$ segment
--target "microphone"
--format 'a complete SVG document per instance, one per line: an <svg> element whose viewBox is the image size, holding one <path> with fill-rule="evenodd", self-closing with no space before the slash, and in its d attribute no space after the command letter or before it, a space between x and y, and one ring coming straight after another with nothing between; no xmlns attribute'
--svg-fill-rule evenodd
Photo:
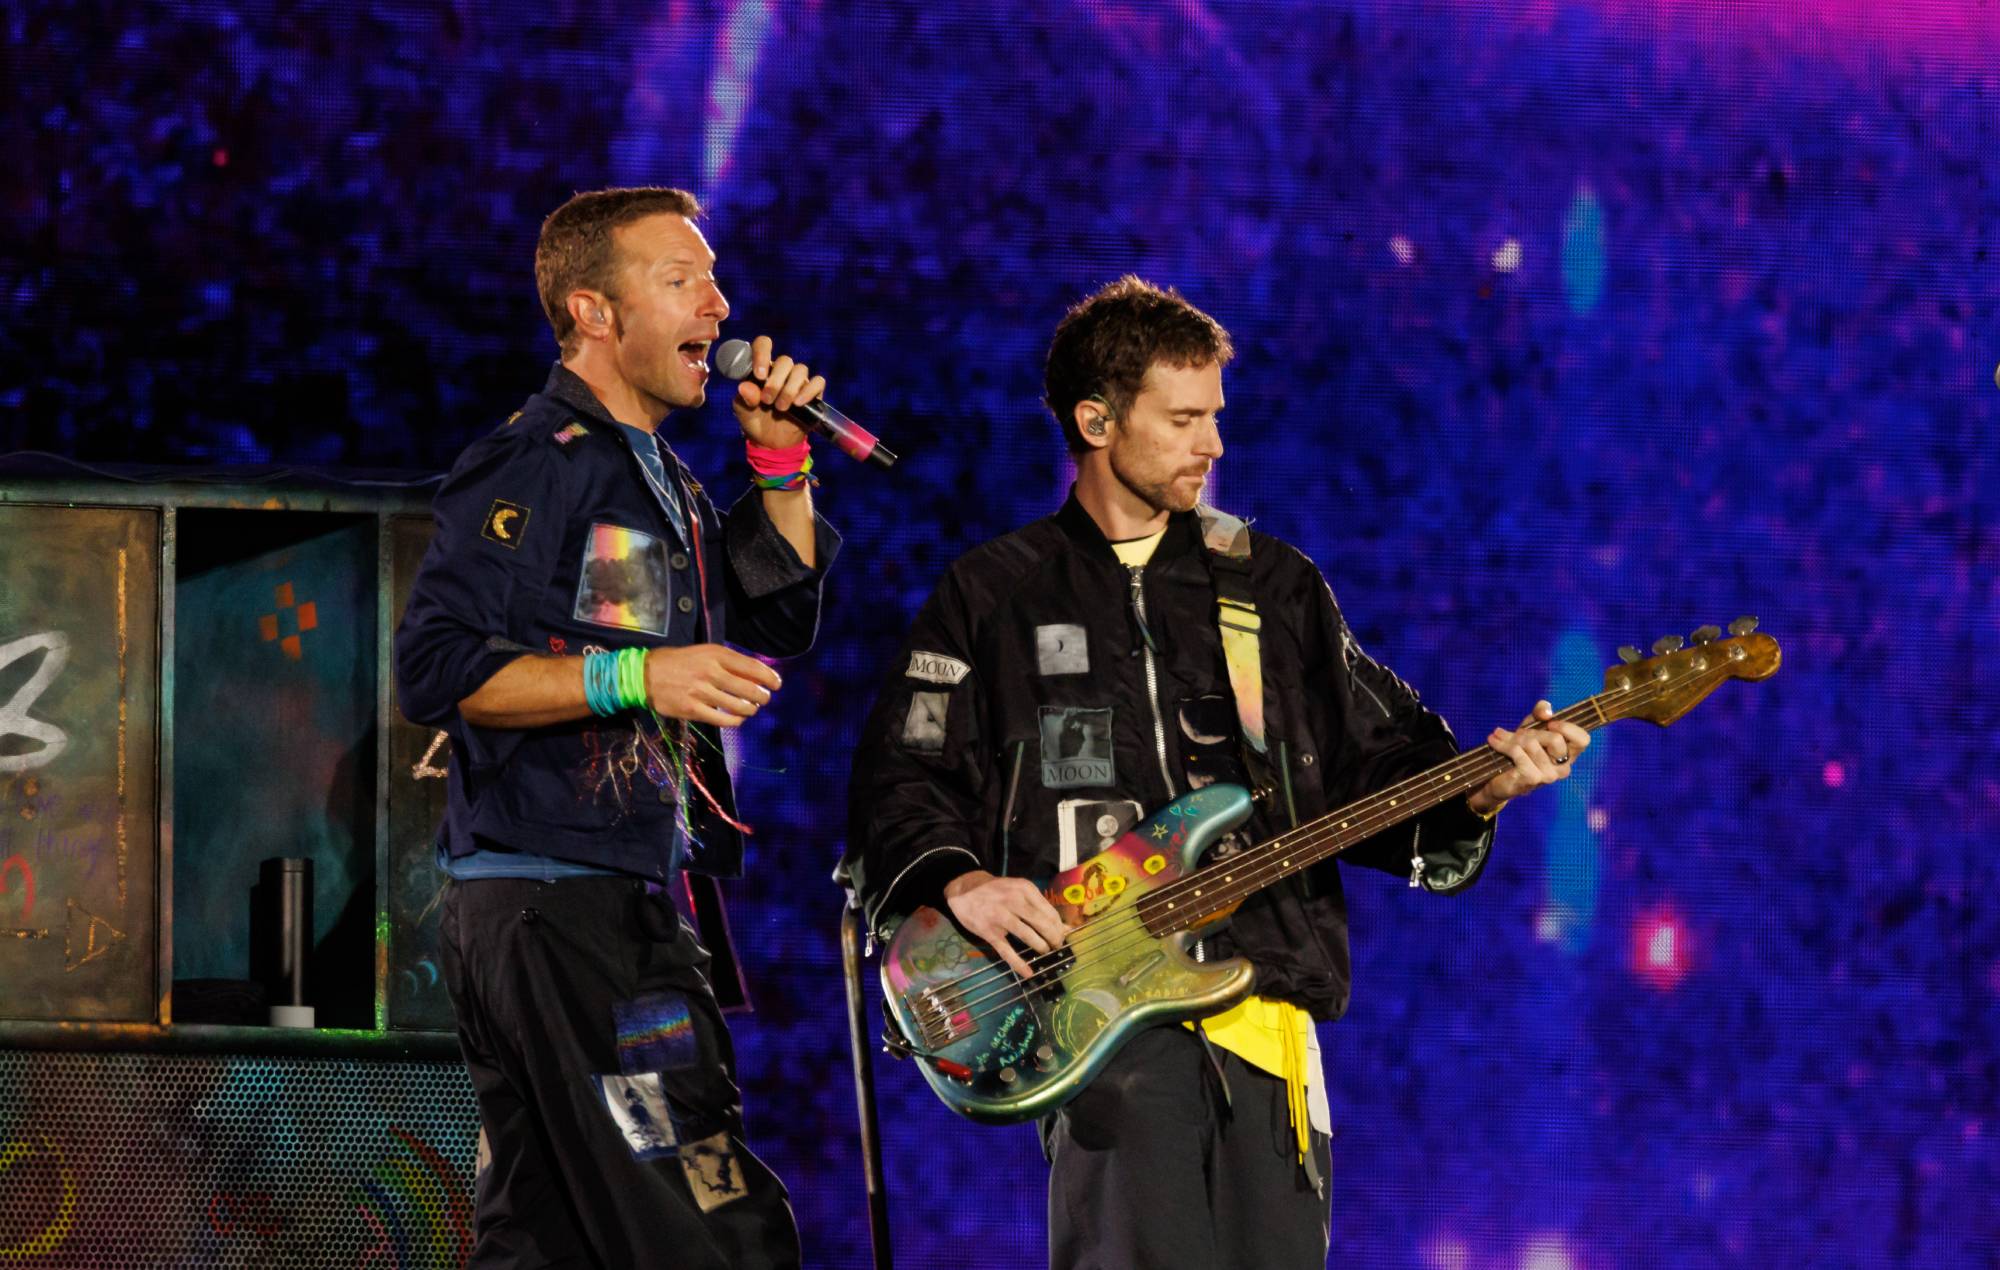
<svg viewBox="0 0 2000 1270"><path fill-rule="evenodd" d="M814 400L791 408L787 413L797 422L832 439L841 450L857 461L870 461L883 468L893 467L898 456L866 429L823 400ZM749 376L752 368L752 352L749 343L740 339L732 339L721 344L715 354L716 369L728 378L739 381Z"/></svg>

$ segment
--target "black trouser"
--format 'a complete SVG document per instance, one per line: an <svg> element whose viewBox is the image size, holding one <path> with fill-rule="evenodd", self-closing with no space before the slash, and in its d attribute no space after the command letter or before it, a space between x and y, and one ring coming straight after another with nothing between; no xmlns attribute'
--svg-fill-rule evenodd
<svg viewBox="0 0 2000 1270"><path fill-rule="evenodd" d="M1178 1026L1150 1028L1132 1038L1087 1089L1043 1125L1051 1168L1049 1202L1050 1265L1059 1270L1324 1270L1330 1237L1329 1201L1300 1165L1283 1082ZM1310 1145L1320 1179L1329 1177L1329 1139L1313 1132Z"/></svg>
<svg viewBox="0 0 2000 1270"><path fill-rule="evenodd" d="M667 897L651 893L637 880L586 877L554 881L487 879L452 883L442 913L442 961L491 1159L476 1182L476 1240L471 1267L674 1267L679 1270L799 1266L798 1236L784 1186L745 1146L731 1043L705 974L708 958Z"/></svg>

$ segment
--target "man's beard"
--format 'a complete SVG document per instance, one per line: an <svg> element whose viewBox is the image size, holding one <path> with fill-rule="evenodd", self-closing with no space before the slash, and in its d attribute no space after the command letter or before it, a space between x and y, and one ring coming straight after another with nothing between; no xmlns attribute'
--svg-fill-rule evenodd
<svg viewBox="0 0 2000 1270"><path fill-rule="evenodd" d="M1156 512L1180 513L1192 510L1198 504L1206 480L1190 495L1183 495L1178 488L1179 474L1169 476L1163 481L1147 481L1128 468L1115 450L1110 456L1110 465L1113 473L1124 486Z"/></svg>

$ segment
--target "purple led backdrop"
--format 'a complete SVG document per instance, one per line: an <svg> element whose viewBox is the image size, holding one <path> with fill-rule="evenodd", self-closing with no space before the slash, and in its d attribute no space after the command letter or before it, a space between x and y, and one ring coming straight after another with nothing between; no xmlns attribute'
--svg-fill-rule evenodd
<svg viewBox="0 0 2000 1270"><path fill-rule="evenodd" d="M1743 1265L1980 1267L2000 1259L2000 862L2000 697L1988 656L2000 626L2000 462L1994 457L2000 12L1990 3L1660 3L848 5L712 3L4 5L0 220L0 450L33 446L80 458L440 466L537 386L551 352L528 267L538 220L571 190L621 182L686 184L708 201L734 335L770 331L830 376L830 395L907 456L887 476L828 459L822 505L849 537L820 645L744 747L754 875L733 893L761 1010L737 1030L754 1139L792 1184L814 1266L867 1263L835 935L847 746L905 620L955 554L1052 507L1065 481L1060 442L1038 404L1040 353L1066 303L1125 270L1177 285L1235 333L1217 499L1319 560L1364 642L1474 739L1546 695L1561 704L1594 690L1614 648L1754 612L1785 647L1785 670L1765 685L1731 684L1670 732L1627 723L1601 734L1577 780L1507 812L1487 878L1460 900L1413 896L1388 877L1355 876L1356 1002L1324 1035L1336 1123L1333 1264L1471 1270ZM900 1265L1021 1267L1040 1260L1042 1168L1032 1133L959 1123L901 1065L880 1067ZM668 430L712 487L746 479L720 403Z"/></svg>

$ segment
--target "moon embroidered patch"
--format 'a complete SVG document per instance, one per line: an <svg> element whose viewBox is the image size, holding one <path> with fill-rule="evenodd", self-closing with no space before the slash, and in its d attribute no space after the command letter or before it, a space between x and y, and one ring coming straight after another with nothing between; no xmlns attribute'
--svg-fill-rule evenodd
<svg viewBox="0 0 2000 1270"><path fill-rule="evenodd" d="M482 530L482 537L511 549L517 549L527 526L532 509L496 498L486 516Z"/></svg>

